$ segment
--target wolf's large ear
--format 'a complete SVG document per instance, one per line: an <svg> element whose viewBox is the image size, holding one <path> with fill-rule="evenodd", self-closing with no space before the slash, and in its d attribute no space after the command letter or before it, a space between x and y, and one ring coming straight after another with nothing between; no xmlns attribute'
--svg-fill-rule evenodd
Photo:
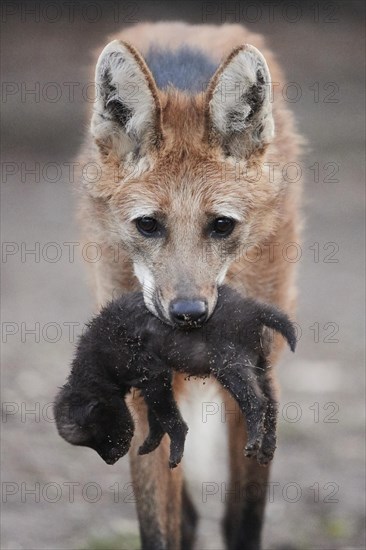
<svg viewBox="0 0 366 550"><path fill-rule="evenodd" d="M92 133L102 153L107 154L112 153L122 158L130 151L138 152L142 155L150 148L158 145L162 137L161 122L161 109L154 80L145 62L139 53L129 44L116 40L109 43L102 52L97 62L95 78L96 88L96 100L91 125Z"/></svg>
<svg viewBox="0 0 366 550"><path fill-rule="evenodd" d="M271 94L271 78L267 64L262 54L254 47L250 45L244 45L235 49L217 70L208 87L206 99L206 125L208 139L220 143L226 154L240 159L248 158L255 152L261 151L274 138L274 123L272 115Z"/></svg>

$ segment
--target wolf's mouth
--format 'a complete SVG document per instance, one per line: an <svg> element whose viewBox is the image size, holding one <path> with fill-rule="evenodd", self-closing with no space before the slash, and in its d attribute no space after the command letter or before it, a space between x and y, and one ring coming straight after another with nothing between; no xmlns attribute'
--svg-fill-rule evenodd
<svg viewBox="0 0 366 550"><path fill-rule="evenodd" d="M157 290L154 295L153 300L152 300L155 311L154 313L156 317L158 317L160 321L171 326L175 326L171 319L165 314L164 309L161 303L161 299L159 294L159 290Z"/></svg>

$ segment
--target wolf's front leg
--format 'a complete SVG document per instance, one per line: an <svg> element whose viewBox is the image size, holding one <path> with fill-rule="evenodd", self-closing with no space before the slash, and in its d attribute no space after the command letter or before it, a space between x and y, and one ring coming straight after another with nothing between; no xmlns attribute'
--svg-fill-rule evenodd
<svg viewBox="0 0 366 550"><path fill-rule="evenodd" d="M243 446L245 456L257 456L263 439L263 427L266 402L258 387L252 372L253 367L243 364L228 365L214 373L221 385L229 391L224 393L225 402L228 408L232 409L231 397L235 399L244 414L238 419L230 415L228 419L229 429L229 456L231 472L229 482L230 490L226 513L223 523L224 534L228 550L260 550L261 546L260 542L265 502L266 488L270 468L262 468L257 461L246 459L243 455ZM244 423L244 416L246 420L246 429ZM253 486L256 492L253 496ZM238 499L238 486L240 490Z"/></svg>
<svg viewBox="0 0 366 550"><path fill-rule="evenodd" d="M183 481L182 476L183 472L180 467L173 470L168 469L169 451L169 438L163 438L162 442L154 452L143 456L138 455L138 449L144 440L148 429L147 408L145 400L139 391L133 391L128 397L129 404L133 410L135 422L135 434L133 438L129 455L133 485L133 494L136 501L136 505L139 522L141 541L141 550L163 550L181 548L182 517L181 506L181 497Z"/></svg>
<svg viewBox="0 0 366 550"><path fill-rule="evenodd" d="M188 428L181 415L174 398L172 386L172 374L169 372L152 379L142 392L149 409L149 423L152 421L153 432L142 445L142 450L148 449L152 446L157 443L154 448L159 445L163 434L167 432L170 437L171 441L169 465L172 468L176 467L180 462L183 456L185 440ZM146 454L141 451L141 446L138 454ZM156 422L160 424L160 430Z"/></svg>

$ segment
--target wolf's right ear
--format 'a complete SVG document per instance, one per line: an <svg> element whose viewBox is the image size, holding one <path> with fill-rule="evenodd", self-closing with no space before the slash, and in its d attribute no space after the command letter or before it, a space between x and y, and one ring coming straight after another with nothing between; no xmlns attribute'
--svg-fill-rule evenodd
<svg viewBox="0 0 366 550"><path fill-rule="evenodd" d="M103 155L107 155L111 153L118 158L123 159L127 153L134 151L142 155L150 148L158 146L162 138L161 109L155 82L145 62L139 53L130 45L122 41L114 40L105 47L98 60L95 73L96 99L91 125L92 134Z"/></svg>

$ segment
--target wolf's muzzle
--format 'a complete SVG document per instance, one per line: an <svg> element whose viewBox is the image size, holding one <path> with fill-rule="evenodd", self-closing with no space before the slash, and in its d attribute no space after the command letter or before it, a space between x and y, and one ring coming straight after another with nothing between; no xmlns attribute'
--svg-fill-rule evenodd
<svg viewBox="0 0 366 550"><path fill-rule="evenodd" d="M171 302L169 309L170 316L173 323L180 326L187 326L195 324L202 324L207 320L208 314L208 306L206 301L197 299L195 300L179 300L179 299Z"/></svg>

